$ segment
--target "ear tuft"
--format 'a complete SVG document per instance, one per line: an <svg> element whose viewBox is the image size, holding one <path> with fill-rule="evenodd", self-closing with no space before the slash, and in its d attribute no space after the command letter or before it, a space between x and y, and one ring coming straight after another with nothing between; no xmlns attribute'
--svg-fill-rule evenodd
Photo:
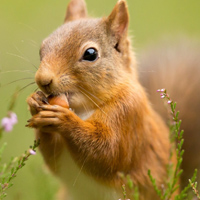
<svg viewBox="0 0 200 200"><path fill-rule="evenodd" d="M125 34L127 34L128 27L129 21L129 16L127 6L127 4L125 0L119 0L115 6L111 13L106 20L108 27L112 32L114 32L117 37L121 37Z"/></svg>
<svg viewBox="0 0 200 200"><path fill-rule="evenodd" d="M64 22L66 23L67 22L87 17L87 11L86 4L84 0L71 0L69 4L68 5L66 14Z"/></svg>

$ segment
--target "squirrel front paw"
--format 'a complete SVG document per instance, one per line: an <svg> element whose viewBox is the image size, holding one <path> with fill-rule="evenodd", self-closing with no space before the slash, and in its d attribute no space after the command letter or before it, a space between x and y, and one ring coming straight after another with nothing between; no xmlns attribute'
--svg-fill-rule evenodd
<svg viewBox="0 0 200 200"><path fill-rule="evenodd" d="M49 104L47 99L43 92L39 91L36 92L30 95L27 99L27 104L28 102L30 112L32 116L37 114L40 110L41 111L40 105L41 106L47 104Z"/></svg>
<svg viewBox="0 0 200 200"><path fill-rule="evenodd" d="M57 105L47 105L44 104L40 106L39 104L38 108L40 109L38 113L31 118L31 119L26 122L28 122L27 127L30 127L39 129L46 132L50 132L54 131L59 132L65 132L71 126L74 124L76 124L79 119L73 112L67 108Z"/></svg>

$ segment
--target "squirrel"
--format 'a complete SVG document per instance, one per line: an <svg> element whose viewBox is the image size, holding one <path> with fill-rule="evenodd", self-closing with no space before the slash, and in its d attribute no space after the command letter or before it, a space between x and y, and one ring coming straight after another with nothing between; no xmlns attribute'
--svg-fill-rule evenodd
<svg viewBox="0 0 200 200"><path fill-rule="evenodd" d="M126 0L119 0L109 16L101 18L88 18L85 0L71 0L68 6L64 24L43 41L40 50L40 65L35 76L35 80L41 91L36 92L30 95L27 100L32 117L28 122L28 126L34 128L36 132L36 138L40 140L40 150L47 166L62 181L63 189L60 194L60 199L86 200L119 199L122 195L121 186L123 182L120 174L130 175L134 185L139 187L140 200L153 199L158 199L148 175L148 170L151 170L152 176L157 180L157 185L161 186L166 178L166 168L169 161L169 155L171 146L169 138L169 128L153 108L142 85L139 81L137 69L137 63L128 34L129 17ZM65 95L70 108L57 105L51 105L48 101L48 95L54 96ZM174 156L172 162L177 163Z"/></svg>

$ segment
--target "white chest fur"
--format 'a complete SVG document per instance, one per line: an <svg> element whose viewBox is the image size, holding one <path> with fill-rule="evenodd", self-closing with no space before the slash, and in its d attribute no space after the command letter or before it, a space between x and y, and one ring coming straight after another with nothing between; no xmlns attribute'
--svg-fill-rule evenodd
<svg viewBox="0 0 200 200"><path fill-rule="evenodd" d="M77 113L77 117L78 116L83 120L87 120L91 115L92 117L92 114L96 111L94 110L88 110L88 111Z"/></svg>
<svg viewBox="0 0 200 200"><path fill-rule="evenodd" d="M99 183L89 176L84 173L83 172L84 162L82 167L80 169L75 163L67 149L66 148L63 152L61 157L60 157L58 165L59 165L59 171L57 175L60 177L66 188L69 197L65 197L64 200L115 200L119 199L119 194L118 196L114 189L107 187Z"/></svg>
<svg viewBox="0 0 200 200"><path fill-rule="evenodd" d="M99 183L90 176L86 174L83 172L84 164L84 162L81 167L77 166L77 165L71 156L67 148L65 148L62 153L62 154L59 159L57 164L58 168L57 174L61 180L67 192L67 197L61 200L115 200L119 199L120 195L117 194L114 189L110 188ZM76 113L82 120L86 120L96 111L94 110L86 110L83 112Z"/></svg>

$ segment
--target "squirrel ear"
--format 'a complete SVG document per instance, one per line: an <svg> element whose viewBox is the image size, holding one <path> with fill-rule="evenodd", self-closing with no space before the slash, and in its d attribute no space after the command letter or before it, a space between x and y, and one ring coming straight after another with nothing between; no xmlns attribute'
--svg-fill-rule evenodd
<svg viewBox="0 0 200 200"><path fill-rule="evenodd" d="M127 34L129 21L129 16L127 6L127 4L125 0L119 0L112 11L111 14L107 17L106 22L108 26L108 30L109 28L115 34L118 39L122 37L122 36Z"/></svg>
<svg viewBox="0 0 200 200"><path fill-rule="evenodd" d="M69 4L68 5L66 14L64 22L66 23L67 22L87 17L87 11L86 4L84 0L71 0Z"/></svg>

